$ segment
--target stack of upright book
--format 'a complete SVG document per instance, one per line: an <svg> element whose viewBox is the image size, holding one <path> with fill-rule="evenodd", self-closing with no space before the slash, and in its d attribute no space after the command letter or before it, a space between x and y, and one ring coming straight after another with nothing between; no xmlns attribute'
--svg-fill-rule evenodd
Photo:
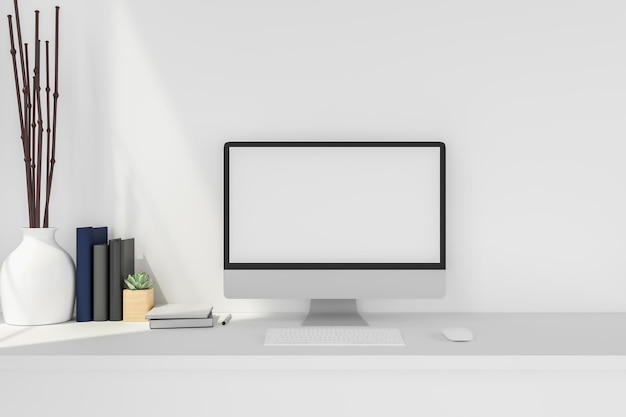
<svg viewBox="0 0 626 417"><path fill-rule="evenodd" d="M185 328L213 327L214 322L214 318L212 314L212 306L207 304L166 304L155 307L146 314L145 318L150 320L150 329Z"/></svg>
<svg viewBox="0 0 626 417"><path fill-rule="evenodd" d="M124 287L123 282L128 275L134 274L134 238L124 239L116 238L108 240L108 227L78 227L76 231L76 321L80 322L93 321L121 321L123 317L122 292Z"/></svg>

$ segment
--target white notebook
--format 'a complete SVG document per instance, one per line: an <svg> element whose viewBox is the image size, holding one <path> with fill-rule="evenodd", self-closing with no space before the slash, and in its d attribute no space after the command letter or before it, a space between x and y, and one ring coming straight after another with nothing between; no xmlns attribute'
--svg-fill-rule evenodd
<svg viewBox="0 0 626 417"><path fill-rule="evenodd" d="M213 306L207 304L164 304L152 308L145 316L146 319L156 320L165 319L197 319L208 318L211 314Z"/></svg>
<svg viewBox="0 0 626 417"><path fill-rule="evenodd" d="M162 329L185 328L213 327L214 317L210 317L208 318L178 319L156 319L150 320L150 329Z"/></svg>

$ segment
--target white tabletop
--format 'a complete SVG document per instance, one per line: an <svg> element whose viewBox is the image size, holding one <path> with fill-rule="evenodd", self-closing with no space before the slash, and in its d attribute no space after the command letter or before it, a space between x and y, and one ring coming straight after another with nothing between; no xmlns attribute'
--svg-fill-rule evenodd
<svg viewBox="0 0 626 417"><path fill-rule="evenodd" d="M560 313L556 314L524 313L507 314L481 313L413 313L409 314L362 314L372 327L398 327L402 332L406 347L267 347L263 346L266 329L273 327L297 327L304 318L304 314L235 314L228 325L211 328L150 330L147 323L108 322L64 323L55 325L25 327L0 324L0 369L65 369L74 368L113 369L117 368L156 369L567 369L626 370L626 313ZM441 335L440 330L445 327L466 327L474 332L473 342L450 342Z"/></svg>

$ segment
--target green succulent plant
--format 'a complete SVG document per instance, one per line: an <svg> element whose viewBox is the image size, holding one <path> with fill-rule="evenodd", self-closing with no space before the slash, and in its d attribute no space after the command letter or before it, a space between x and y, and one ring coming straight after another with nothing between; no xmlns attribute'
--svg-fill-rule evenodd
<svg viewBox="0 0 626 417"><path fill-rule="evenodd" d="M135 290L146 290L152 288L154 284L149 275L144 272L140 272L133 275L129 275L124 281L128 289Z"/></svg>

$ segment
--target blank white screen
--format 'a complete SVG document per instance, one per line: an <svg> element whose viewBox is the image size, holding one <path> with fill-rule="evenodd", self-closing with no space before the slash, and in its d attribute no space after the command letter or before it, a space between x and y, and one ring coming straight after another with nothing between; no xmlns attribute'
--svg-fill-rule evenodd
<svg viewBox="0 0 626 417"><path fill-rule="evenodd" d="M229 149L229 259L232 263L440 263L440 148L434 147L234 147Z"/></svg>

